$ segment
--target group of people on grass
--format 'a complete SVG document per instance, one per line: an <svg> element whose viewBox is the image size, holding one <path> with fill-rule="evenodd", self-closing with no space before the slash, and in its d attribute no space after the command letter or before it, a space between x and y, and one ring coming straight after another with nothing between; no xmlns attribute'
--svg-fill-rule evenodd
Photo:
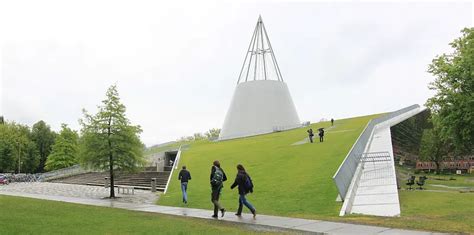
<svg viewBox="0 0 474 235"><path fill-rule="evenodd" d="M324 142L324 132L325 134L324 128L319 128L318 130L318 134L320 138L320 142ZM307 130L310 142L311 143L313 143L313 138L314 134L312 129L308 129L310 130ZM333 127L334 123L334 119L331 119L331 124Z"/></svg>
<svg viewBox="0 0 474 235"><path fill-rule="evenodd" d="M253 193L253 183L250 176L246 171L243 165L239 164L237 166L237 174L233 184L231 186L231 190L238 186L239 200L239 205L236 216L241 216L242 210L244 205L250 210L254 218L256 217L256 209L246 198L247 193ZM222 218L227 210L219 204L219 200L223 186L223 182L227 180L227 177L218 160L215 160L212 166L210 175L211 195L211 201L214 206L214 212L212 216L214 218L218 218L218 212L221 211L221 216ZM181 181L181 186L183 203L187 204L188 200L187 193L187 188L189 180L191 180L191 174L186 168L186 166L182 166L182 168L177 179ZM320 138L320 142L324 142L324 128L318 128L318 134ZM312 143L314 134L312 129L307 130L311 144ZM334 125L334 119L331 119L331 124Z"/></svg>
<svg viewBox="0 0 474 235"><path fill-rule="evenodd" d="M238 163L237 168L238 172L235 179L233 184L231 186L231 190L238 186L239 200L239 206L237 211L236 216L241 216L244 204L250 211L255 219L256 216L256 210L254 206L247 200L245 196L249 193L253 193L253 183L250 176L246 171L243 165L239 164ZM226 210L219 202L220 195L223 187L223 182L227 180L227 177L218 160L213 162L211 170L210 178L211 192L211 201L214 206L214 212L212 216L214 218L218 218L218 212L221 211L221 217L223 217L226 211ZM178 178L181 182L181 188L183 196L183 203L188 203L187 193L187 189L188 181L191 180L191 176L190 172L186 168L186 166L183 166Z"/></svg>

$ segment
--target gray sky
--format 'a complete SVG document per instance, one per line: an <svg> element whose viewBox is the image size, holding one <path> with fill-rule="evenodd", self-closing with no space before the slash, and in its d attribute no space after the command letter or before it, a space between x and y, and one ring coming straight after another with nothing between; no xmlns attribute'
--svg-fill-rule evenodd
<svg viewBox="0 0 474 235"><path fill-rule="evenodd" d="M471 2L325 2L293 2L162 1L1 1L0 6L0 41L1 45L0 68L0 112L7 119L30 125L43 119L57 131L63 122L79 130L78 120L82 115L82 107L93 113L110 85L117 84L123 102L127 107L127 114L132 122L143 127L142 139L146 146L175 139L222 125L258 15L262 16L284 79L288 85L301 120L318 121L322 118L342 118L395 110L415 103L423 104L432 93L426 86L434 78L426 72L428 65L436 55L451 51L448 43L459 36L463 27L472 26L473 7Z"/></svg>

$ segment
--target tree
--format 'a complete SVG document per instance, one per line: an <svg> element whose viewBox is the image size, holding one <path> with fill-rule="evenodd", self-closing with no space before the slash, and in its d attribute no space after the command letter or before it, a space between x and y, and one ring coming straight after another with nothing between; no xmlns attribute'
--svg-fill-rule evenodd
<svg viewBox="0 0 474 235"><path fill-rule="evenodd" d="M205 136L201 133L194 133L193 135L193 139L197 141L197 140L201 140L205 139Z"/></svg>
<svg viewBox="0 0 474 235"><path fill-rule="evenodd" d="M436 91L435 96L429 99L426 104L433 113L433 124L439 128L439 137L446 141L453 142L455 152L459 154L472 154L474 151L474 28L466 28L462 30L462 36L449 44L454 48L454 52L450 54L443 54L435 58L427 71L435 76L435 81L430 84L429 88Z"/></svg>
<svg viewBox="0 0 474 235"><path fill-rule="evenodd" d="M210 129L205 133L206 137L210 140L217 139L219 136L221 129L217 128L213 128L211 129Z"/></svg>
<svg viewBox="0 0 474 235"><path fill-rule="evenodd" d="M3 125L0 125L0 172L11 172L15 170L13 165L15 160L14 161L17 152L19 151L15 151L15 140L14 132L11 127L8 123L4 123Z"/></svg>
<svg viewBox="0 0 474 235"><path fill-rule="evenodd" d="M28 126L21 125L14 123L5 122L3 125L0 125L0 172L19 172L33 173L38 166L39 162L39 155L37 151L35 143L31 139L31 132Z"/></svg>
<svg viewBox="0 0 474 235"><path fill-rule="evenodd" d="M77 158L78 152L78 141L79 137L76 131L72 130L73 129L68 128L66 124L61 125L62 128L58 136L56 137L54 145L53 144L51 153L48 157L45 165L45 169L49 171L68 167L73 165L78 162Z"/></svg>
<svg viewBox="0 0 474 235"><path fill-rule="evenodd" d="M143 165L145 160L143 154L144 146L140 140L139 135L142 131L140 127L131 125L125 114L126 108L120 101L118 92L115 85L109 88L106 93L106 99L102 101L102 105L98 106L99 112L94 115L90 115L84 110L84 119L79 121L82 126L81 133L82 137L80 141L80 159L83 164L90 167L103 170L109 170L110 180L110 197L115 198L114 185L114 173L116 170L133 171L139 166Z"/></svg>
<svg viewBox="0 0 474 235"><path fill-rule="evenodd" d="M39 172L43 172L44 168L47 158L51 152L52 144L53 146L55 139L56 135L57 134L52 131L51 130L50 126L45 123L45 122L41 120L33 125L32 130L32 139L36 144L37 149L40 157L40 160L39 165L36 171Z"/></svg>
<svg viewBox="0 0 474 235"><path fill-rule="evenodd" d="M436 128L432 129L425 129L422 136L420 150L420 156L422 160L435 162L437 168L437 172L440 173L440 166L443 160L447 159L448 147L449 145L440 137L439 132Z"/></svg>

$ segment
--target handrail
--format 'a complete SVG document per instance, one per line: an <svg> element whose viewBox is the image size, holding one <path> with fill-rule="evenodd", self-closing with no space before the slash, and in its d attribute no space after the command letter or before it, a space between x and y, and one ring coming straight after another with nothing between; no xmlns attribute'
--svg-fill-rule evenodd
<svg viewBox="0 0 474 235"><path fill-rule="evenodd" d="M167 183L164 190L163 194L166 194L168 188L173 174L173 172L176 168L177 170L179 159L180 161L181 149L182 145L180 145L180 146L177 153L175 160L173 163L173 165L171 169L171 171L168 178Z"/></svg>
<svg viewBox="0 0 474 235"><path fill-rule="evenodd" d="M387 114L383 116L370 120L354 144L343 161L334 175L333 179L338 189L339 195L342 200L344 200L353 178L359 163L359 159L361 155L365 150L371 138L373 132L376 125L402 114L412 110L420 107L419 105L415 104Z"/></svg>
<svg viewBox="0 0 474 235"><path fill-rule="evenodd" d="M87 170L83 168L78 164L74 165L69 167L47 172L40 174L42 180L48 180L60 177L73 175L90 172L90 170Z"/></svg>

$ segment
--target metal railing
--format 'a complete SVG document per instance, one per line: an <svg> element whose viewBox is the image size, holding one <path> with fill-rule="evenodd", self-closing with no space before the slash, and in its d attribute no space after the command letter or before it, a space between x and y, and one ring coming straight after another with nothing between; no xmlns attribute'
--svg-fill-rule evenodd
<svg viewBox="0 0 474 235"><path fill-rule="evenodd" d="M55 179L58 178L80 174L85 173L92 172L89 170L87 170L83 168L78 164L70 167L60 169L44 173L41 174L41 179L42 181Z"/></svg>
<svg viewBox="0 0 474 235"><path fill-rule="evenodd" d="M376 125L407 112L411 111L420 107L419 105L415 104L393 112L386 114L381 117L370 120L369 122L354 144L344 160L341 164L336 172L333 177L333 179L338 189L339 194L341 199L344 200L345 198L353 178L355 176L356 170L360 162L360 156L364 153L367 146L368 145L375 127Z"/></svg>

